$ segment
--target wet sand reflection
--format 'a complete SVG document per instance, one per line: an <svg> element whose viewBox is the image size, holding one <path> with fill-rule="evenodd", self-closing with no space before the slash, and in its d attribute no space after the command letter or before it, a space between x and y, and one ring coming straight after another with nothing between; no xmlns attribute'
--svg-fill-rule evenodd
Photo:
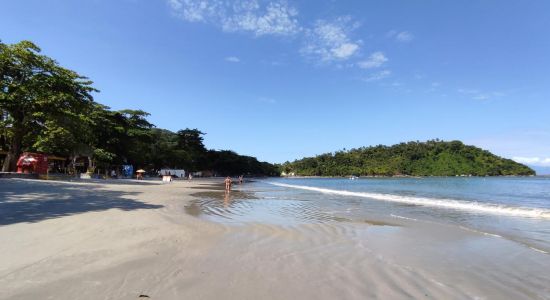
<svg viewBox="0 0 550 300"><path fill-rule="evenodd" d="M285 199L259 198L256 193L239 190L211 190L197 192L190 195L198 199L192 201L185 207L185 211L189 214L198 217L204 217L215 221L235 223L250 222L264 222L291 225L289 224L302 223L346 222L376 226L400 226L400 225L376 219L352 219L332 214L324 209L316 201L302 201Z"/></svg>

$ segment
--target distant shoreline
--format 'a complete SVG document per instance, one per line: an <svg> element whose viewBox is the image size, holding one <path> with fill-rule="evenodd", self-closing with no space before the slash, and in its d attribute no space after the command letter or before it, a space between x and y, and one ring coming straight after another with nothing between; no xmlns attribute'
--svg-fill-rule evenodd
<svg viewBox="0 0 550 300"><path fill-rule="evenodd" d="M549 175L498 175L484 176L470 175L462 176L458 175L452 176L441 176L437 175L419 176L406 175L386 176L382 175L368 176L355 176L359 179L387 178L474 178L472 177L479 178L498 178L509 177L513 178L520 177L550 177L550 173ZM298 179L303 178L339 178L346 179L353 175L348 176L281 176L278 178L294 178Z"/></svg>

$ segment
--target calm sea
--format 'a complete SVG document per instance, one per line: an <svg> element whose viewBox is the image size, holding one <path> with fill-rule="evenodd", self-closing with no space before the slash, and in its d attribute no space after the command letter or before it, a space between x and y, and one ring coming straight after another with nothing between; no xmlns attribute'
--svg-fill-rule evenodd
<svg viewBox="0 0 550 300"><path fill-rule="evenodd" d="M289 224L305 222L339 222L369 220L381 220L385 221L399 219L433 224L435 226L442 224L460 227L464 229L508 239L540 252L550 253L550 178L540 177L490 177L486 178L468 177L443 177L439 178L363 178L354 180L326 178L282 178L262 180L236 187L236 191L217 208L215 215L222 216L227 222L272 222L280 224Z"/></svg>

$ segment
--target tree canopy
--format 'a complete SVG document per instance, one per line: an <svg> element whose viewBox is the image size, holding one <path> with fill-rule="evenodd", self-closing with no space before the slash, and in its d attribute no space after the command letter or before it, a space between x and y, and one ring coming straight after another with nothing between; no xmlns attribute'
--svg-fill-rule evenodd
<svg viewBox="0 0 550 300"><path fill-rule="evenodd" d="M459 141L449 141L432 140L424 142L411 142L388 146L380 145L324 154L284 163L281 167L284 172L307 176L347 176L351 175L366 176L392 176L399 175L422 176L449 176L462 175L485 176L514 175L535 175L534 171L528 167L508 159L502 158L476 147L465 145Z"/></svg>
<svg viewBox="0 0 550 300"><path fill-rule="evenodd" d="M23 148L31 148L52 147L51 139L68 142L69 144L82 143L81 138L86 137L77 130L83 128L87 122L93 99L91 93L95 91L90 80L71 70L61 67L55 60L40 54L40 48L29 41L23 41L15 44L9 45L0 42L0 110L2 114L2 125L5 142L8 146L8 154L2 167L3 171L14 170L16 161ZM69 145L60 141L59 145Z"/></svg>
<svg viewBox="0 0 550 300"><path fill-rule="evenodd" d="M278 171L272 164L260 162L252 157L239 155L231 151L220 151L208 150L203 143L203 132L197 129L183 129L176 132L157 128L146 119L149 115L146 111L129 109L114 111L106 106L94 101L92 93L100 92L92 86L92 81L71 70L62 67L54 60L40 53L40 48L28 40L9 45L0 42L0 149L8 152L2 167L2 171L14 171L17 159L23 151L36 151L67 157L87 156L95 168L105 169L122 164L132 164L139 168L153 169L168 168L181 168L191 171L200 171L207 170L223 175L251 174L258 175L277 175Z"/></svg>

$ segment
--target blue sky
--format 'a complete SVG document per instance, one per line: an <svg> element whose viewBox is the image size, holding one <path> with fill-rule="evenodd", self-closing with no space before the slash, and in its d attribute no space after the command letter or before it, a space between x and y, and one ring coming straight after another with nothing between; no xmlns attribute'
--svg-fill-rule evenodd
<svg viewBox="0 0 550 300"><path fill-rule="evenodd" d="M550 1L410 1L348 1L162 0L152 1L122 0L116 1L20 0L3 1L0 11L0 39L7 44L26 39L37 43L45 54L55 58L63 65L91 78L100 91L95 100L116 109L139 108L151 113L150 120L159 127L174 130L189 127L204 130L207 148L230 149L271 162L279 162L346 148L437 138L462 140L509 158L539 166L550 166Z"/></svg>

